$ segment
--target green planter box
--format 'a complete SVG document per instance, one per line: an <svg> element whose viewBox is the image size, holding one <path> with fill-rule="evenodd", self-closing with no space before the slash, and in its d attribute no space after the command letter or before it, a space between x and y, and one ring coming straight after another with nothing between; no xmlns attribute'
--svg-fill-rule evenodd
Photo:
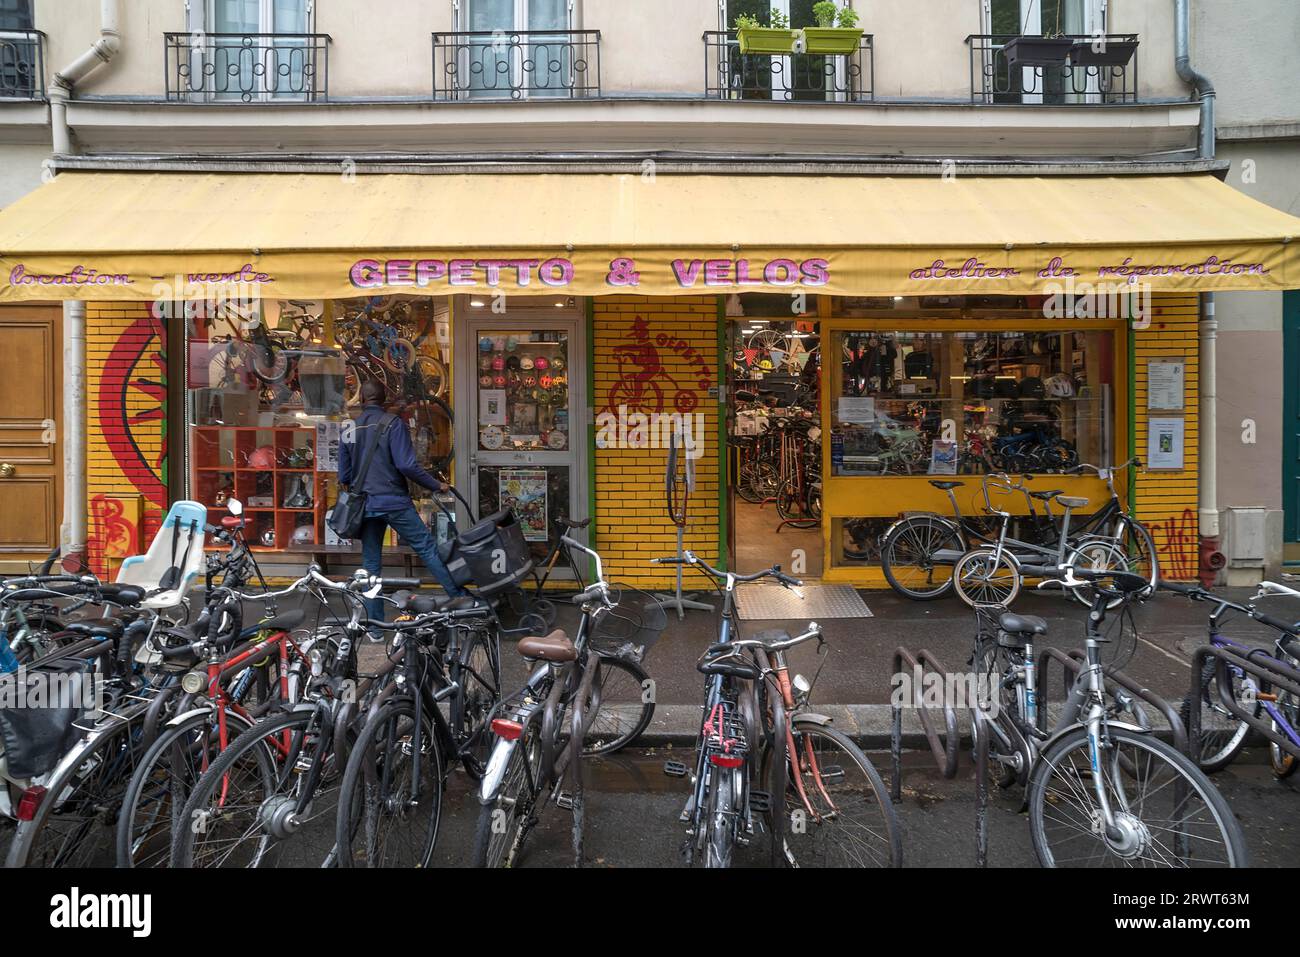
<svg viewBox="0 0 1300 957"><path fill-rule="evenodd" d="M795 30L763 27L756 28L742 28L737 31L740 52L744 54L788 54L792 52L796 35Z"/></svg>
<svg viewBox="0 0 1300 957"><path fill-rule="evenodd" d="M803 30L806 40L807 54L844 55L855 53L859 48L864 30L857 28L823 27L808 27Z"/></svg>

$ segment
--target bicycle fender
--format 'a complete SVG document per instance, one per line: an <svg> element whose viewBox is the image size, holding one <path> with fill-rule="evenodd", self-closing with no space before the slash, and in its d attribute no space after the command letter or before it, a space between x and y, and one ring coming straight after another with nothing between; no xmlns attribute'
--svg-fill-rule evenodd
<svg viewBox="0 0 1300 957"><path fill-rule="evenodd" d="M827 726L833 723L833 719L829 716L811 712L800 712L792 716L793 722L806 721L814 723L820 726Z"/></svg>
<svg viewBox="0 0 1300 957"><path fill-rule="evenodd" d="M498 739L490 756L480 784L479 795L479 803L486 806L496 800L503 777L513 752L520 742Z"/></svg>
<svg viewBox="0 0 1300 957"><path fill-rule="evenodd" d="M960 531L953 521L937 513L927 512L913 512L900 518L887 527L884 533L880 536L879 541L883 542L900 526L906 522L921 517L928 518L941 524L960 535Z"/></svg>
<svg viewBox="0 0 1300 957"><path fill-rule="evenodd" d="M177 726L195 715L206 715L211 713L212 709L210 705L206 707L196 707L179 714L167 721L164 727L169 729Z"/></svg>
<svg viewBox="0 0 1300 957"><path fill-rule="evenodd" d="M1051 734L1038 748L1040 754L1044 752L1067 734L1081 728L1086 728L1086 724L1082 721L1073 723ZM1121 728L1141 734L1152 734L1152 729L1127 722L1109 720L1105 722L1105 727Z"/></svg>

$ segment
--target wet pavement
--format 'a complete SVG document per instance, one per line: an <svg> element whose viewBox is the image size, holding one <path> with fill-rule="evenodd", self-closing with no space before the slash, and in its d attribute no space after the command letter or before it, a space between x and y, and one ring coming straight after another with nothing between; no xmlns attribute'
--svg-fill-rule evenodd
<svg viewBox="0 0 1300 957"><path fill-rule="evenodd" d="M584 865L598 867L680 867L685 830L677 819L689 794L685 780L663 776L662 763L670 757L690 762L689 748L633 749L616 756L588 762ZM955 779L945 780L921 753L911 751L904 761L902 800L896 807L903 834L904 867L973 867L975 863L975 799L972 769L965 755ZM1212 777L1243 826L1253 867L1291 867L1300 862L1300 826L1295 825L1300 775L1279 783L1268 768L1266 750L1249 748L1230 768ZM988 865L994 867L1038 867L1030 836L1028 815L1019 810L1019 790L992 793L988 813ZM452 774L435 859L435 866L467 866L478 808L462 771ZM567 867L573 864L568 813L551 806L525 844L520 867ZM767 866L769 846L763 835L737 854L736 866ZM888 781L889 754L873 751L869 756Z"/></svg>

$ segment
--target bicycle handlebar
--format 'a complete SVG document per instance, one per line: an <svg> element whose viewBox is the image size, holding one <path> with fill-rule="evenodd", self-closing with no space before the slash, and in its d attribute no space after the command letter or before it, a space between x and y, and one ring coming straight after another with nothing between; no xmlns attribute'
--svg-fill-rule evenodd
<svg viewBox="0 0 1300 957"><path fill-rule="evenodd" d="M755 639L739 639L713 645L709 650L729 648L762 648L768 651L779 651L788 649L809 640L816 638L820 644L824 641L822 628L817 622L810 622L807 631L802 634L780 642L765 642Z"/></svg>
<svg viewBox="0 0 1300 957"><path fill-rule="evenodd" d="M693 566L716 580L724 580L730 575L738 583L749 583L768 577L773 578L785 587L796 590L803 585L802 581L782 573L780 564L752 574L744 575L731 573L715 568L695 555L691 550L685 550L682 557L660 558L649 559L652 564L678 565Z"/></svg>

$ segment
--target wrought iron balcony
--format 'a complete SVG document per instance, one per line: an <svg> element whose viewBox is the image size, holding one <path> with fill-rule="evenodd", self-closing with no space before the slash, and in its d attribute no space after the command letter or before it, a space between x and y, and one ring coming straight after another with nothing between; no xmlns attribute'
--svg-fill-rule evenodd
<svg viewBox="0 0 1300 957"><path fill-rule="evenodd" d="M328 55L330 36L321 34L165 33L166 95L168 100L227 101L239 102L282 101L314 102L328 100Z"/></svg>
<svg viewBox="0 0 1300 957"><path fill-rule="evenodd" d="M730 100L743 99L816 102L865 102L874 99L874 69L873 36L864 34L855 52L848 54L820 54L798 53L770 55L741 52L735 31L708 31L703 34L706 56L706 97Z"/></svg>
<svg viewBox="0 0 1300 957"><path fill-rule="evenodd" d="M580 30L576 31L469 31L433 35L433 97L439 100L554 98L583 98L600 96L600 30Z"/></svg>
<svg viewBox="0 0 1300 957"><path fill-rule="evenodd" d="M17 99L40 100L45 98L44 33L32 30L17 31L0 31L0 99Z"/></svg>
<svg viewBox="0 0 1300 957"><path fill-rule="evenodd" d="M971 98L974 103L1068 105L1129 104L1138 102L1137 35L1067 35L1056 38L1024 37L1000 35L971 35L967 37L970 59ZM1020 49L1026 42L1040 47L1037 51ZM1055 51L1043 50L1049 44L1055 44Z"/></svg>

